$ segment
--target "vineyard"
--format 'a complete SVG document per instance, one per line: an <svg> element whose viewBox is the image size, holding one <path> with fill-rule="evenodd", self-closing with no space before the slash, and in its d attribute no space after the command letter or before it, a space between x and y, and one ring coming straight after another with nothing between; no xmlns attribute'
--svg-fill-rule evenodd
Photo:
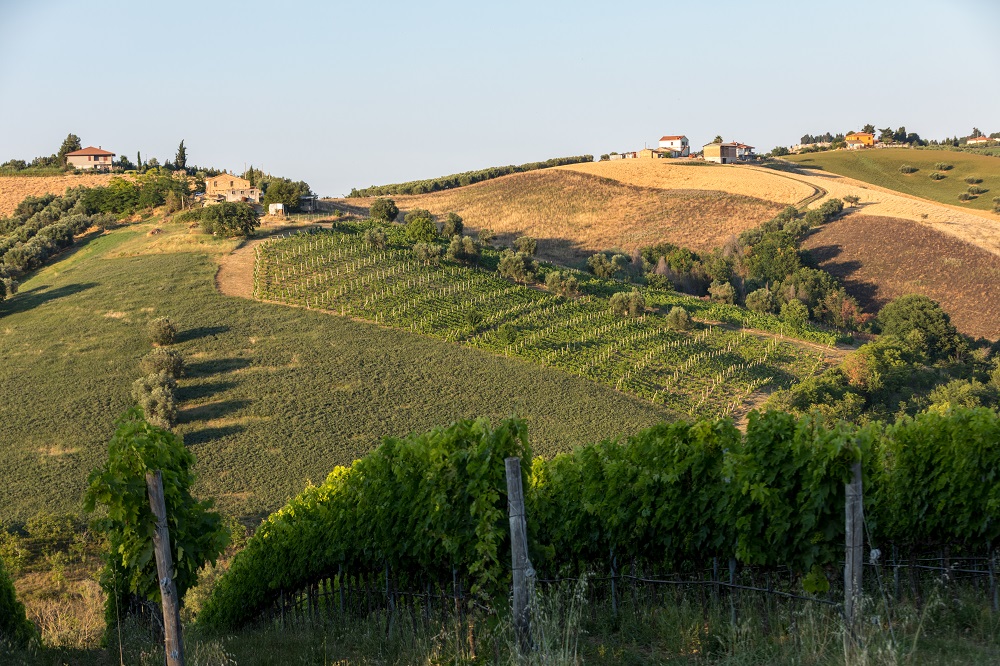
<svg viewBox="0 0 1000 666"><path fill-rule="evenodd" d="M941 560L982 555L972 572L989 581L990 595L997 604L993 552L1000 538L1000 445L1000 420L994 410L959 409L861 428L843 423L827 427L816 417L795 418L782 412L752 413L745 435L726 420L659 425L622 441L604 441L528 465L531 454L525 422L510 418L492 429L486 420L466 421L405 438L386 438L380 448L347 468L337 468L321 486L312 486L264 522L216 586L198 620L209 627L233 629L285 604L286 594L309 589L308 603L313 610L319 585L328 590L367 589L380 577L385 590L418 590L430 598L441 583L459 581L471 596L486 602L507 596L509 581L504 458L519 456L524 483L530 557L540 579L573 576L627 564L632 569L701 582L720 560L766 574L768 585L828 603L844 553L846 482L856 461L864 468L864 533L872 566L892 562L898 598L900 562L909 563L911 595L921 595L915 573L923 556L943 554Z"/></svg>
<svg viewBox="0 0 1000 666"><path fill-rule="evenodd" d="M644 288L645 301L652 309L635 318L615 315L608 306L610 296L626 286L577 271L568 271L580 281L583 297L569 298L500 278L495 269L500 253L484 247L478 266L420 261L408 247L390 244L378 249L364 241L360 226L340 224L333 231L294 235L258 245L254 277L254 295L260 299L304 306L428 335L553 367L612 386L620 391L691 416L726 416L741 413L748 398L766 386L784 387L823 368L823 354L786 340L749 332L748 328L785 332L776 318L671 292ZM681 306L704 321L688 332L668 327L665 314L672 306ZM799 330L799 337L830 343L829 335Z"/></svg>

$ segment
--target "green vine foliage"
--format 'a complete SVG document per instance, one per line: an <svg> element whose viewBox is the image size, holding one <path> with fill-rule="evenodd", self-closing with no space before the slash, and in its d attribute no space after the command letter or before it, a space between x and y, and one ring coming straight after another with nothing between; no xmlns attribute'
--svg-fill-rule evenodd
<svg viewBox="0 0 1000 666"><path fill-rule="evenodd" d="M526 424L517 418L504 421L494 430L486 419L463 421L422 434L401 438L386 438L376 450L348 468L336 468L322 485L310 487L265 521L233 561L199 615L199 623L212 628L232 628L244 624L278 598L282 590L294 591L312 581L337 575L340 566L352 575L380 574L388 567L400 585L452 580L453 567L462 578L471 582L471 593L487 599L502 593L509 578L503 563L510 560L504 458L520 456L525 480L531 467Z"/></svg>
<svg viewBox="0 0 1000 666"><path fill-rule="evenodd" d="M607 568L613 558L678 573L701 571L714 556L768 569L788 567L811 593L829 589L827 574L843 562L845 486L855 462L862 462L868 546L885 550L893 545L910 550L951 544L981 551L997 547L1000 531L1000 416L982 407L929 413L888 426L831 424L818 414L796 417L783 412L751 413L745 434L727 420L661 424L624 440L608 440L527 464L529 453L525 423L512 418L492 430L486 421L467 421L403 439L388 439L372 454L332 473L323 485L309 488L264 523L219 582L198 619L207 628L230 629L246 624L270 606L282 590L296 591L317 580L336 576L341 567L352 574L380 574L388 564L400 586L451 580L453 566L485 597L504 598L509 592L509 547L503 458L516 455L522 458L530 553L535 568L552 575Z"/></svg>
<svg viewBox="0 0 1000 666"><path fill-rule="evenodd" d="M100 507L106 508L106 515L95 519L94 528L107 534L110 547L101 581L108 598L105 614L113 620L116 614L115 604L124 602L131 594L139 598L159 602L160 596L153 546L153 536L156 521L149 504L145 474L159 469L162 474L175 581L180 598L197 580L199 569L208 561L214 562L228 542L228 531L218 514L211 511L212 502L196 500L189 491L195 477L191 470L195 462L193 454L185 448L181 439L169 431L151 425L145 420L141 409L137 407L128 411L116 424L116 430L110 442L107 463L89 474L84 508L89 513Z"/></svg>
<svg viewBox="0 0 1000 666"><path fill-rule="evenodd" d="M33 640L37 640L38 636L37 631L33 623L27 619L23 604L17 600L14 585L6 570L2 559L0 559L0 654L7 647L22 648Z"/></svg>

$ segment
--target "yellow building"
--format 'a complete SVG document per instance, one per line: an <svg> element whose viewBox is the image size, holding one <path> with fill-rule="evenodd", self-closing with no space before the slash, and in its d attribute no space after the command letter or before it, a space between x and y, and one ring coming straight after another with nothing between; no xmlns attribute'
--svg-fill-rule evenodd
<svg viewBox="0 0 1000 666"><path fill-rule="evenodd" d="M875 142L874 134L863 132L852 132L845 137L845 141L849 149L855 149L868 147L872 147Z"/></svg>
<svg viewBox="0 0 1000 666"><path fill-rule="evenodd" d="M232 202L247 201L255 203L260 203L262 199L262 193L259 189L252 187L250 181L231 174L222 173L216 176L205 179L205 193L207 201L227 201Z"/></svg>
<svg viewBox="0 0 1000 666"><path fill-rule="evenodd" d="M737 151L739 144L734 142L722 143L716 143L714 142L703 146L703 157L705 160L722 164L731 164L736 162L738 158Z"/></svg>

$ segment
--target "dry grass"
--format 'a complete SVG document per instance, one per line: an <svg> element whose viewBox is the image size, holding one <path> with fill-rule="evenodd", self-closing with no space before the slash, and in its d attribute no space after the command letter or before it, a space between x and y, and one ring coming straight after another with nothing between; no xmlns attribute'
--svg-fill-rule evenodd
<svg viewBox="0 0 1000 666"><path fill-rule="evenodd" d="M92 648L98 645L105 628L104 615L104 594L95 578L96 568L77 565L68 568L62 576L47 572L30 573L20 577L16 582L18 598L24 603L27 615L38 627L44 645L51 647L80 648Z"/></svg>
<svg viewBox="0 0 1000 666"><path fill-rule="evenodd" d="M889 217L919 222L941 232L970 243L996 255L1000 256L1000 217L989 212L963 208L935 202L835 174L815 170L801 173L787 174L805 183L823 188L828 192L828 197L842 198L846 195L855 195L861 198L860 206L866 215ZM813 207L820 205L821 200L814 203ZM767 170L755 167L744 167L759 170Z"/></svg>
<svg viewBox="0 0 1000 666"><path fill-rule="evenodd" d="M579 263L582 258L597 251L615 248L628 251L663 240L704 252L718 246L731 236L771 218L785 205L753 197L701 189L670 190L626 184L615 180L565 169L547 169L513 175L461 188L423 195L393 197L401 211L424 207L439 217L452 211L461 215L469 229L489 228L499 233L503 243L525 234L539 239L539 254L546 258L567 263ZM333 203L354 207L370 205L372 199L348 199ZM705 171L718 171L705 166Z"/></svg>
<svg viewBox="0 0 1000 666"><path fill-rule="evenodd" d="M575 164L557 168L613 179L625 184L643 187L673 190L711 190L752 197L783 204L794 204L812 195L814 191L811 186L772 171L760 170L748 170L744 166L718 165L707 163L687 163L683 161L660 159L626 159L612 161Z"/></svg>
<svg viewBox="0 0 1000 666"><path fill-rule="evenodd" d="M981 249L928 226L903 219L852 214L821 227L803 242L823 268L843 280L848 290L857 297L866 310L873 311L893 298L912 293L924 294L940 303L961 333L1000 340L1000 258Z"/></svg>
<svg viewBox="0 0 1000 666"><path fill-rule="evenodd" d="M68 188L83 186L91 187L106 184L112 178L112 174L82 174L61 176L35 177L0 176L0 217L5 217L11 214L26 196L38 196L49 193L60 195Z"/></svg>

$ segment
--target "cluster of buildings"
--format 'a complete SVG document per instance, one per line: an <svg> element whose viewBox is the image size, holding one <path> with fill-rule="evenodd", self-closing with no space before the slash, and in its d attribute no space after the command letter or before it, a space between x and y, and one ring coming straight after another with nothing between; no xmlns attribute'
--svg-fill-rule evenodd
<svg viewBox="0 0 1000 666"><path fill-rule="evenodd" d="M656 148L645 148L639 151L628 152L609 155L610 160L624 159L690 158L695 157L690 150L689 139L683 135L665 135L660 138ZM756 159L754 147L740 142L713 142L703 146L701 153L705 160L723 164L730 164L751 161Z"/></svg>

